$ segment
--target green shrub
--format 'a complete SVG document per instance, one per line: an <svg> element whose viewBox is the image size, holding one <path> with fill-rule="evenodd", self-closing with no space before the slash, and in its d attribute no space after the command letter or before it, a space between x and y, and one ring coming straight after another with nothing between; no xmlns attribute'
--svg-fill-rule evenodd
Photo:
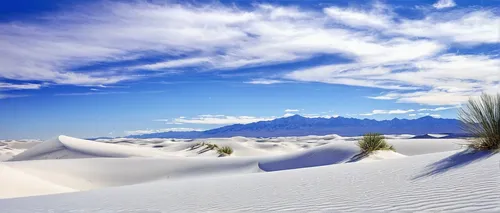
<svg viewBox="0 0 500 213"><path fill-rule="evenodd" d="M482 94L479 98L470 98L468 102L459 110L459 118L462 124L463 129L474 136L470 145L471 148L478 150L500 150L500 92L495 95Z"/></svg>
<svg viewBox="0 0 500 213"><path fill-rule="evenodd" d="M218 145L209 143L206 143L207 148L211 150L218 148L217 149L219 148Z"/></svg>
<svg viewBox="0 0 500 213"><path fill-rule="evenodd" d="M223 155L231 155L233 153L233 149L232 148L228 146L223 146L225 147L222 147L217 150L218 154Z"/></svg>
<svg viewBox="0 0 500 213"><path fill-rule="evenodd" d="M394 150L393 146L388 144L385 140L384 136L378 133L369 133L364 135L362 139L359 140L357 144L360 148L362 152L363 153L368 154L374 151L379 150Z"/></svg>

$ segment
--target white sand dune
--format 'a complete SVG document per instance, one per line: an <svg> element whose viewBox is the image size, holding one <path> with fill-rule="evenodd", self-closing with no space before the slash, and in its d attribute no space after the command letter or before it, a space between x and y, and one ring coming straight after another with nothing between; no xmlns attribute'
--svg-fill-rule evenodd
<svg viewBox="0 0 500 213"><path fill-rule="evenodd" d="M103 144L62 136L57 140L48 141L44 146L38 146L19 155L31 159L46 159L44 160L27 160L3 163L17 172L22 172L30 176L36 177L56 185L78 191L115 186L128 185L160 180L173 180L191 178L199 178L207 176L218 176L232 174L253 173L267 171L267 172L333 164L346 162L359 152L358 148L352 144L343 142L337 142L289 154L273 156L238 157L226 157L222 158L204 157L190 158L174 156L149 157L121 158L102 158L103 155L116 157L116 153L112 155L100 149ZM0 198L36 195L40 194L40 190L33 194L27 192L23 194L1 191ZM82 157L81 153L85 153L85 159L67 159L61 160L60 155L55 155L53 150L71 149L80 151L65 151L66 158L75 158ZM201 148L191 150L192 143L180 152L189 152L198 153ZM126 147L118 145L106 144L110 145L119 150L124 149L134 149L134 147ZM0 182L0 187L13 184L7 181ZM58 143L65 143L64 148L59 147L54 149L54 144L62 146ZM48 189L47 194L54 193L53 189ZM90 158L90 156L99 156L99 158ZM135 152L127 156L134 156ZM96 149L100 152L91 152ZM138 154L144 154L143 150ZM51 157L55 158L47 160Z"/></svg>
<svg viewBox="0 0 500 213"><path fill-rule="evenodd" d="M129 157L160 156L164 156L167 154L152 149L138 148L133 148L125 146L119 146L111 144L96 142L74 138L62 135L56 138L39 144L13 157L9 161L41 160L44 159L67 159L80 158L103 157Z"/></svg>
<svg viewBox="0 0 500 213"><path fill-rule="evenodd" d="M0 207L7 212L37 212L50 209L56 212L118 212L122 211L135 212L232 212L236 211L263 212L290 211L294 212L331 211L365 212L374 211L415 212L458 211L462 212L483 211L493 212L500 211L500 185L498 165L500 156L487 153L470 154L462 152L452 151L365 163L339 164L328 166L263 173L204 178L195 180L161 181L122 187L75 193L13 199L0 200Z"/></svg>
<svg viewBox="0 0 500 213"><path fill-rule="evenodd" d="M2 161L6 161L10 159L14 156L32 147L41 143L41 141L35 140L26 140L18 141L0 140L0 162Z"/></svg>
<svg viewBox="0 0 500 213"><path fill-rule="evenodd" d="M78 191L73 189L49 182L41 178L10 167L9 166L0 164L0 198L2 198L1 194L2 195L8 195L8 197L19 197L29 195L39 195L60 193Z"/></svg>
<svg viewBox="0 0 500 213"><path fill-rule="evenodd" d="M499 156L486 153L465 153L461 148L465 141L458 139L431 139L421 140L395 136L388 140L398 151L379 151L358 160L359 149L355 144L356 138L344 138L337 136L322 137L318 136L274 138L217 138L198 140L156 139L114 139L95 142L62 136L31 148L8 161L0 163L0 197L0 205L1 212L45 212L49 210L56 212L118 212L124 210L135 212L177 212L290 211L299 212L322 211L454 211L500 211L500 205L496 198L500 197ZM213 150L195 146L199 141L234 147L234 155L222 158ZM46 195L33 197L15 198L15 197Z"/></svg>
<svg viewBox="0 0 500 213"><path fill-rule="evenodd" d="M450 151L463 149L467 141L462 139L388 139L387 142L392 145L393 145L397 152L401 154L409 156L440 152Z"/></svg>

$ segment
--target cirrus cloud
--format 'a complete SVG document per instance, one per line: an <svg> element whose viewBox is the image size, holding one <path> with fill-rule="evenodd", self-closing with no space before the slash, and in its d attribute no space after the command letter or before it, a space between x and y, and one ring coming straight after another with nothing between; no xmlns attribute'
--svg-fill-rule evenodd
<svg viewBox="0 0 500 213"><path fill-rule="evenodd" d="M298 6L285 6L266 4L256 4L250 7L164 3L140 2L105 2L51 14L42 19L0 23L0 78L27 81L32 80L57 84L69 84L87 86L105 85L151 77L143 72L179 72L194 67L204 71L216 70L221 71L305 61L320 55L329 55L347 60L348 62L293 69L277 78L275 74L245 82L252 84L269 84L280 83L290 80L378 88L390 91L385 95L373 98L377 99L433 105L453 105L463 102L466 97L485 91L498 91L500 60L497 55L487 52L480 54L464 54L448 51L455 46L471 48L481 45L493 45L499 43L497 25L500 20L497 8L465 8L454 10L440 10L424 14L418 18L409 18L397 13L388 5L376 3L366 8L328 6L315 10ZM87 66L102 63L116 63L124 61L136 61L134 66L91 69ZM453 1L440 0L433 6L440 8L455 6ZM152 55L166 57L151 63L146 63L142 60Z"/></svg>

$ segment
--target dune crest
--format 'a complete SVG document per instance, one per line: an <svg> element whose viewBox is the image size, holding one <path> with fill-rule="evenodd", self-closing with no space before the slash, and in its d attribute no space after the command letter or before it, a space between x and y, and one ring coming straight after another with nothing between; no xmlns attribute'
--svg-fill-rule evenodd
<svg viewBox="0 0 500 213"><path fill-rule="evenodd" d="M106 157L140 157L165 156L165 153L150 149L137 148L91 141L61 135L56 138L47 141L39 144L13 157L9 161L41 160L44 159L68 159L83 158Z"/></svg>

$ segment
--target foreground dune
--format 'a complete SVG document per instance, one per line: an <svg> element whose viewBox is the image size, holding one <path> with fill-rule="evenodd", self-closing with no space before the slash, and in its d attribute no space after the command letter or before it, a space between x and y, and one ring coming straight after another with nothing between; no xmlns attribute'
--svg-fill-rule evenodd
<svg viewBox="0 0 500 213"><path fill-rule="evenodd" d="M50 209L57 212L94 212L98 211L111 212L119 212L125 210L131 212L194 212L198 211L227 212L239 211L258 212L292 211L297 212L326 211L359 211L363 212L376 211L413 212L460 211L464 212L481 211L500 212L500 185L498 165L500 156L487 153L471 153L450 151L365 163L352 163L266 173L246 174L238 174L216 177L207 177L194 180L185 179L176 181L164 180L135 185L89 191L85 192L0 200L0 205L5 212L33 212Z"/></svg>
<svg viewBox="0 0 500 213"><path fill-rule="evenodd" d="M4 212L44 212L50 209L55 212L93 212L97 211L116 212L123 210L135 212L209 211L218 212L249 211L253 212L266 211L388 211L500 211L500 183L498 166L500 156L489 153L469 153L460 148L466 141L457 139L408 139L397 137L388 140L398 151L379 151L359 159L359 149L355 144L356 138L344 138L333 135L325 136L291 137L262 139L237 137L225 139L182 140L149 139L145 140L127 139L118 139L96 142L61 136L35 146L5 162L0 162L0 199L0 209ZM228 157L220 157L215 151L195 144L205 142L234 147L235 153Z"/></svg>
<svg viewBox="0 0 500 213"><path fill-rule="evenodd" d="M324 145L288 154L272 156L234 157L215 158L211 157L203 157L191 158L175 156L171 156L166 153L151 149L93 142L64 136L60 136L30 149L16 156L9 162L4 162L2 166L10 169L2 176L13 176L9 173L22 173L28 177L39 179L51 184L46 186L46 193L41 189L34 190L32 194L29 190L16 192L4 190L0 191L0 198L27 196L73 191L80 191L107 187L128 185L161 180L174 180L190 178L199 178L209 176L221 176L231 174L266 172L302 168L348 162L360 151L354 144L337 141ZM180 152L199 153L203 148L191 149L192 143L178 143L178 145L184 146L185 150L179 150ZM0 182L0 188L20 184L14 179L6 179ZM60 188L68 189L60 192Z"/></svg>

